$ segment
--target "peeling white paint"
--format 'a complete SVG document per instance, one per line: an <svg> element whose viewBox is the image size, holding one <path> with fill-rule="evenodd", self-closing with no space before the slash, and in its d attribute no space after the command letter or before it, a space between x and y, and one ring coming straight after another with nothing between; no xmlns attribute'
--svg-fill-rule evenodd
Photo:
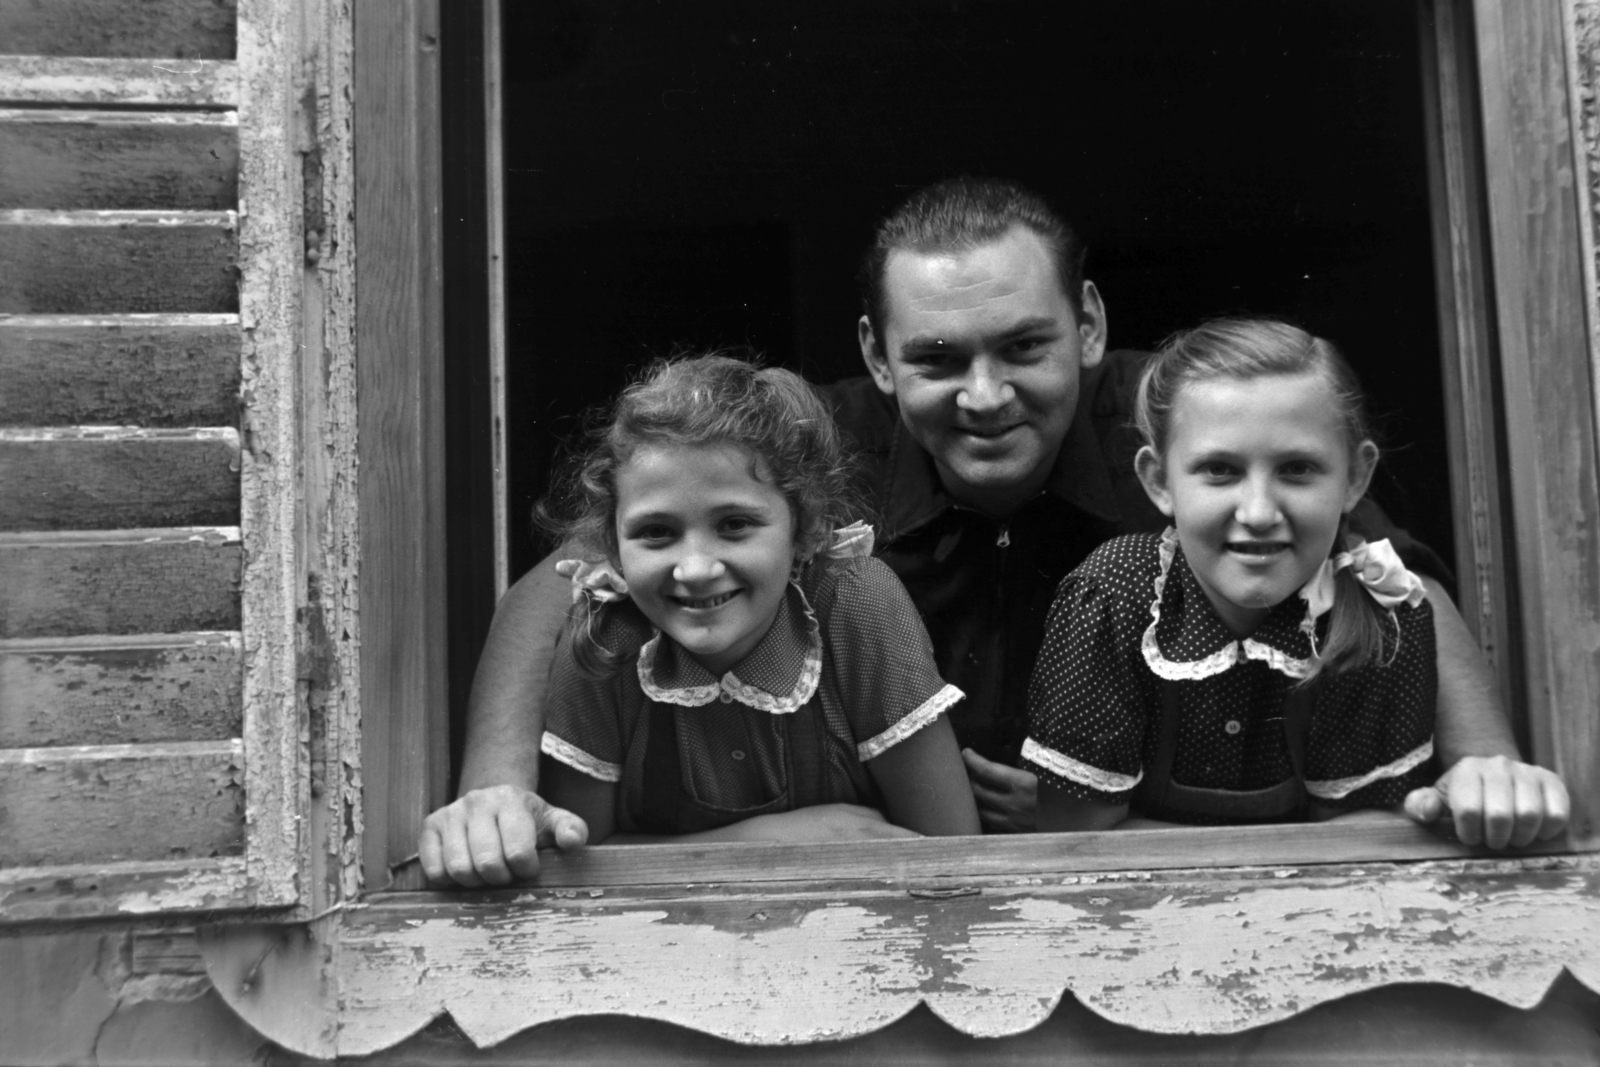
<svg viewBox="0 0 1600 1067"><path fill-rule="evenodd" d="M237 450L239 446L239 433L234 427L201 427L176 429L129 426L74 426L70 427L40 427L0 428L0 443L26 444L71 441L130 441L135 440L223 442ZM232 527L183 527L184 531L237 530ZM107 538L108 534L100 533L98 537ZM159 539L159 535L146 540ZM126 539L127 530L121 533Z"/></svg>
<svg viewBox="0 0 1600 1067"><path fill-rule="evenodd" d="M0 329L39 329L99 327L115 328L120 327L183 326L198 327L239 325L239 315L230 312L156 313L147 312L107 315L47 314L0 314Z"/></svg>
<svg viewBox="0 0 1600 1067"><path fill-rule="evenodd" d="M231 108L239 104L239 65L230 61L196 61L0 55L0 98L12 103L81 104L87 105L146 104L208 108Z"/></svg>
<svg viewBox="0 0 1600 1067"><path fill-rule="evenodd" d="M797 893L783 888L662 900L614 887L603 897L524 894L524 906L384 903L344 919L339 951L340 1055L361 1055L390 1046L446 1012L481 1047L539 1023L572 1016L617 1013L666 1021L743 1043L782 1044L851 1037L881 1028L922 1003L959 1031L984 1038L1018 1034L1043 1022L1067 990L1113 1023L1164 1033L1230 1033L1286 1018L1331 999L1394 983L1435 982L1461 986L1524 1009L1538 1003L1564 966L1593 988L1600 969L1600 859L1559 871L1466 864L1427 864L1356 877L1347 870L1302 870L1292 879L1238 872L1089 880L1032 888L986 887L981 894L930 900L892 889ZM295 1035L268 1034L294 1048Z"/></svg>

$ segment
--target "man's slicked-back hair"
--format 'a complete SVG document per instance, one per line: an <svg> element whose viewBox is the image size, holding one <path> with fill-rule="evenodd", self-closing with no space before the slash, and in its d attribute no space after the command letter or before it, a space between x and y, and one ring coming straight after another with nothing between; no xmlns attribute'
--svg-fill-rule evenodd
<svg viewBox="0 0 1600 1067"><path fill-rule="evenodd" d="M962 252L998 239L1019 224L1037 235L1045 244L1056 267L1058 278L1075 317L1082 318L1083 266L1086 248L1073 227L1040 195L1010 180L990 178L961 177L940 181L916 191L880 224L859 268L858 279L864 309L880 346L884 337L885 301L885 271L890 254L899 249L924 254Z"/></svg>

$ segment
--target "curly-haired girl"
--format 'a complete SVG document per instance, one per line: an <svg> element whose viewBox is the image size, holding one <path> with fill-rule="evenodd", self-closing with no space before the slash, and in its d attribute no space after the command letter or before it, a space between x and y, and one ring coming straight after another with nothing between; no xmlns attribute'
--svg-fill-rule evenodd
<svg viewBox="0 0 1600 1067"><path fill-rule="evenodd" d="M870 557L872 530L860 522L847 527L848 471L838 432L822 401L795 374L716 354L657 364L619 396L609 421L568 480L557 530L588 557L562 567L573 580L578 609L552 669L550 710L541 747L550 760L541 791L549 801L582 817L591 842L662 838L820 840L876 823L884 834L977 834L978 818L946 712L963 694L937 675L928 638L906 592L886 565Z"/></svg>

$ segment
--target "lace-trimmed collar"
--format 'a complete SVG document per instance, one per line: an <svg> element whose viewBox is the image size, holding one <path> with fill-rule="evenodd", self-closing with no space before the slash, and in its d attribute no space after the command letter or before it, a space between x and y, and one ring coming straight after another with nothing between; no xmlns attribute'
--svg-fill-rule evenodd
<svg viewBox="0 0 1600 1067"><path fill-rule="evenodd" d="M1220 619L1183 556L1176 531L1170 527L1160 536L1160 572L1155 580L1150 623L1142 636L1141 649L1148 667L1161 678L1171 680L1196 680L1214 676L1245 660L1258 660L1292 679L1306 678L1314 664L1316 624L1319 614L1306 595L1313 582L1272 609L1254 633L1237 640Z"/></svg>
<svg viewBox="0 0 1600 1067"><path fill-rule="evenodd" d="M751 708L773 714L791 714L813 698L820 680L822 661L820 627L814 611L799 583L791 580L782 607L768 631L754 649L718 679L672 641L663 641L659 630L640 649L637 668L641 688L651 700L683 706L703 706L717 700L739 702ZM870 555L875 540L871 526L858 522L834 531L831 542L820 554L827 559L841 560Z"/></svg>

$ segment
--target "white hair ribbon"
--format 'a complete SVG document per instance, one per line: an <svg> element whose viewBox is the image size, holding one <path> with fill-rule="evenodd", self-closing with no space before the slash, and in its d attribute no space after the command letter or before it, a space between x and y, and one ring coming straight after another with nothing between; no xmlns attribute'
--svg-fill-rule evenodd
<svg viewBox="0 0 1600 1067"><path fill-rule="evenodd" d="M1416 608L1425 597L1426 591L1421 578L1407 569L1387 538L1372 543L1362 542L1333 558L1333 571L1349 567L1354 576L1380 605L1392 609L1403 603Z"/></svg>
<svg viewBox="0 0 1600 1067"><path fill-rule="evenodd" d="M556 562L555 567L558 574L571 580L572 586L571 600L575 604L586 596L600 603L611 603L627 598L628 587L624 578L606 561L592 561L571 559Z"/></svg>
<svg viewBox="0 0 1600 1067"><path fill-rule="evenodd" d="M846 559L871 555L874 546L875 536L873 528L864 521L857 521L834 531L830 542L823 553L826 557L834 559Z"/></svg>

